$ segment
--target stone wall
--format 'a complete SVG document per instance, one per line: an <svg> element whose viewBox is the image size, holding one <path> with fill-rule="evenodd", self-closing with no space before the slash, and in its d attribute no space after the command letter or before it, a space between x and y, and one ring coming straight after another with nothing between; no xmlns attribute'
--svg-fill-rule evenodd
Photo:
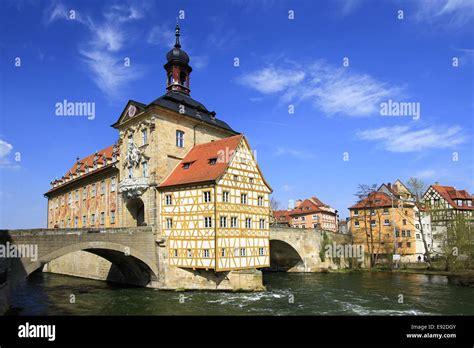
<svg viewBox="0 0 474 348"><path fill-rule="evenodd" d="M125 281L120 271L109 261L99 256L86 251L76 251L53 260L43 267L43 272L59 274L79 277L100 280L105 280L113 282L123 283Z"/></svg>
<svg viewBox="0 0 474 348"><path fill-rule="evenodd" d="M3 315L7 311L9 307L10 289L10 285L7 278L9 268L10 264L8 259L4 258L0 258L0 315Z"/></svg>
<svg viewBox="0 0 474 348"><path fill-rule="evenodd" d="M349 267L349 261L344 257L340 258L336 257L326 257L325 252L325 245L351 245L351 240L350 236L339 234L333 232L316 229L305 229L285 227L271 227L270 232L271 271L299 272L320 272L345 268Z"/></svg>

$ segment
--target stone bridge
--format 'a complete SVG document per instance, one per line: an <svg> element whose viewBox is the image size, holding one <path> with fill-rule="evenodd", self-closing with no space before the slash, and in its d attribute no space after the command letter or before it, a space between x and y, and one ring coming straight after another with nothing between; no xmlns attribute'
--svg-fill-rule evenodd
<svg viewBox="0 0 474 348"><path fill-rule="evenodd" d="M321 261L321 251L325 243L347 244L351 242L350 237L346 235L336 234L330 231L326 231L317 229L305 229L282 227L271 227L270 232L270 253L271 271L294 272L317 272L345 267L345 260L337 262L331 258L323 257L325 259Z"/></svg>
<svg viewBox="0 0 474 348"><path fill-rule="evenodd" d="M189 289L234 290L239 289L256 290L264 288L261 271L247 270L215 273L211 270L194 270L178 268L169 264L168 257L167 238L160 235L151 227L134 227L132 228L75 229L0 230L0 315L5 309L4 305L11 289L14 289L18 282L37 270L55 263L60 266L61 271L55 273L67 274L96 279L116 281L129 284L164 289ZM334 241L341 244L349 243L349 237L319 230L272 227L270 231L270 254L271 265L270 270L292 272L314 272L341 267L341 262L334 263L332 259L321 260L320 250L326 243ZM10 254L18 247L22 247L23 257ZM94 274L99 266L101 275ZM77 270L82 267L83 274L78 274ZM117 280L117 273L121 278Z"/></svg>
<svg viewBox="0 0 474 348"><path fill-rule="evenodd" d="M10 287L14 287L18 282L51 261L68 254L78 251L86 251L99 256L111 262L123 275L125 283L142 286L146 286L157 280L158 274L157 261L155 249L155 236L151 227L129 228L86 229L50 229L16 230L0 230L0 244L5 245L6 257L10 271L9 279ZM21 258L12 253L21 248Z"/></svg>

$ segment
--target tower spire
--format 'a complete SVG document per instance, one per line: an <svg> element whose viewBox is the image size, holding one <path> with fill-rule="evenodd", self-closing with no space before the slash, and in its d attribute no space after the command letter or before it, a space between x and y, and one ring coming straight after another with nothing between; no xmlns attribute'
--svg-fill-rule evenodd
<svg viewBox="0 0 474 348"><path fill-rule="evenodd" d="M181 48L179 37L180 37L180 30L178 22L178 18L177 21L175 29L175 36L176 38L174 47L179 48Z"/></svg>
<svg viewBox="0 0 474 348"><path fill-rule="evenodd" d="M164 66L167 73L167 82L166 89L168 92L177 91L187 94L190 92L189 85L189 76L192 70L191 66L189 64L189 55L181 48L180 39L180 26L179 28L178 17L175 29L175 34L176 38L174 47L166 54L167 62Z"/></svg>

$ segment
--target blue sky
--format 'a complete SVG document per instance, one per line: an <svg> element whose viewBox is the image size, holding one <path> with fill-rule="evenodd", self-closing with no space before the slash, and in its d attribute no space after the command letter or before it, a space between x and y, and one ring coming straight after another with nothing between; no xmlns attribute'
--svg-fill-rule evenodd
<svg viewBox="0 0 474 348"><path fill-rule="evenodd" d="M115 142L118 134L111 127L130 98L147 104L165 92L164 55L172 47L174 24L181 9L186 17L181 20L182 45L192 58L191 94L234 128L247 136L276 199L285 207L289 201L314 195L339 210L341 217L347 216L347 207L354 203L357 185L390 182L415 176L429 184L436 181L474 192L473 110L474 106L474 4L466 0L412 1L197 1L1 1L0 74L0 228L44 227L46 222L46 200L43 196L53 178L61 176L76 160ZM95 103L95 118L55 116L55 104L64 100ZM380 105L389 101L410 103L415 108L407 116L383 116ZM123 66L125 58L130 58L130 67ZM418 105L420 118L413 115ZM239 66L234 66L234 58L239 58Z"/></svg>

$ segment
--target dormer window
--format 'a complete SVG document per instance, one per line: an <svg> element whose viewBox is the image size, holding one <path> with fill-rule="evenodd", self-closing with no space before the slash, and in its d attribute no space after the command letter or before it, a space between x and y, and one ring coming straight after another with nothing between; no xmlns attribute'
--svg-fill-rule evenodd
<svg viewBox="0 0 474 348"><path fill-rule="evenodd" d="M183 163L183 169L189 169L189 168L191 164L191 162L185 162L187 163Z"/></svg>
<svg viewBox="0 0 474 348"><path fill-rule="evenodd" d="M209 164L211 165L215 165L217 162L217 158L212 158L210 159L209 160Z"/></svg>

